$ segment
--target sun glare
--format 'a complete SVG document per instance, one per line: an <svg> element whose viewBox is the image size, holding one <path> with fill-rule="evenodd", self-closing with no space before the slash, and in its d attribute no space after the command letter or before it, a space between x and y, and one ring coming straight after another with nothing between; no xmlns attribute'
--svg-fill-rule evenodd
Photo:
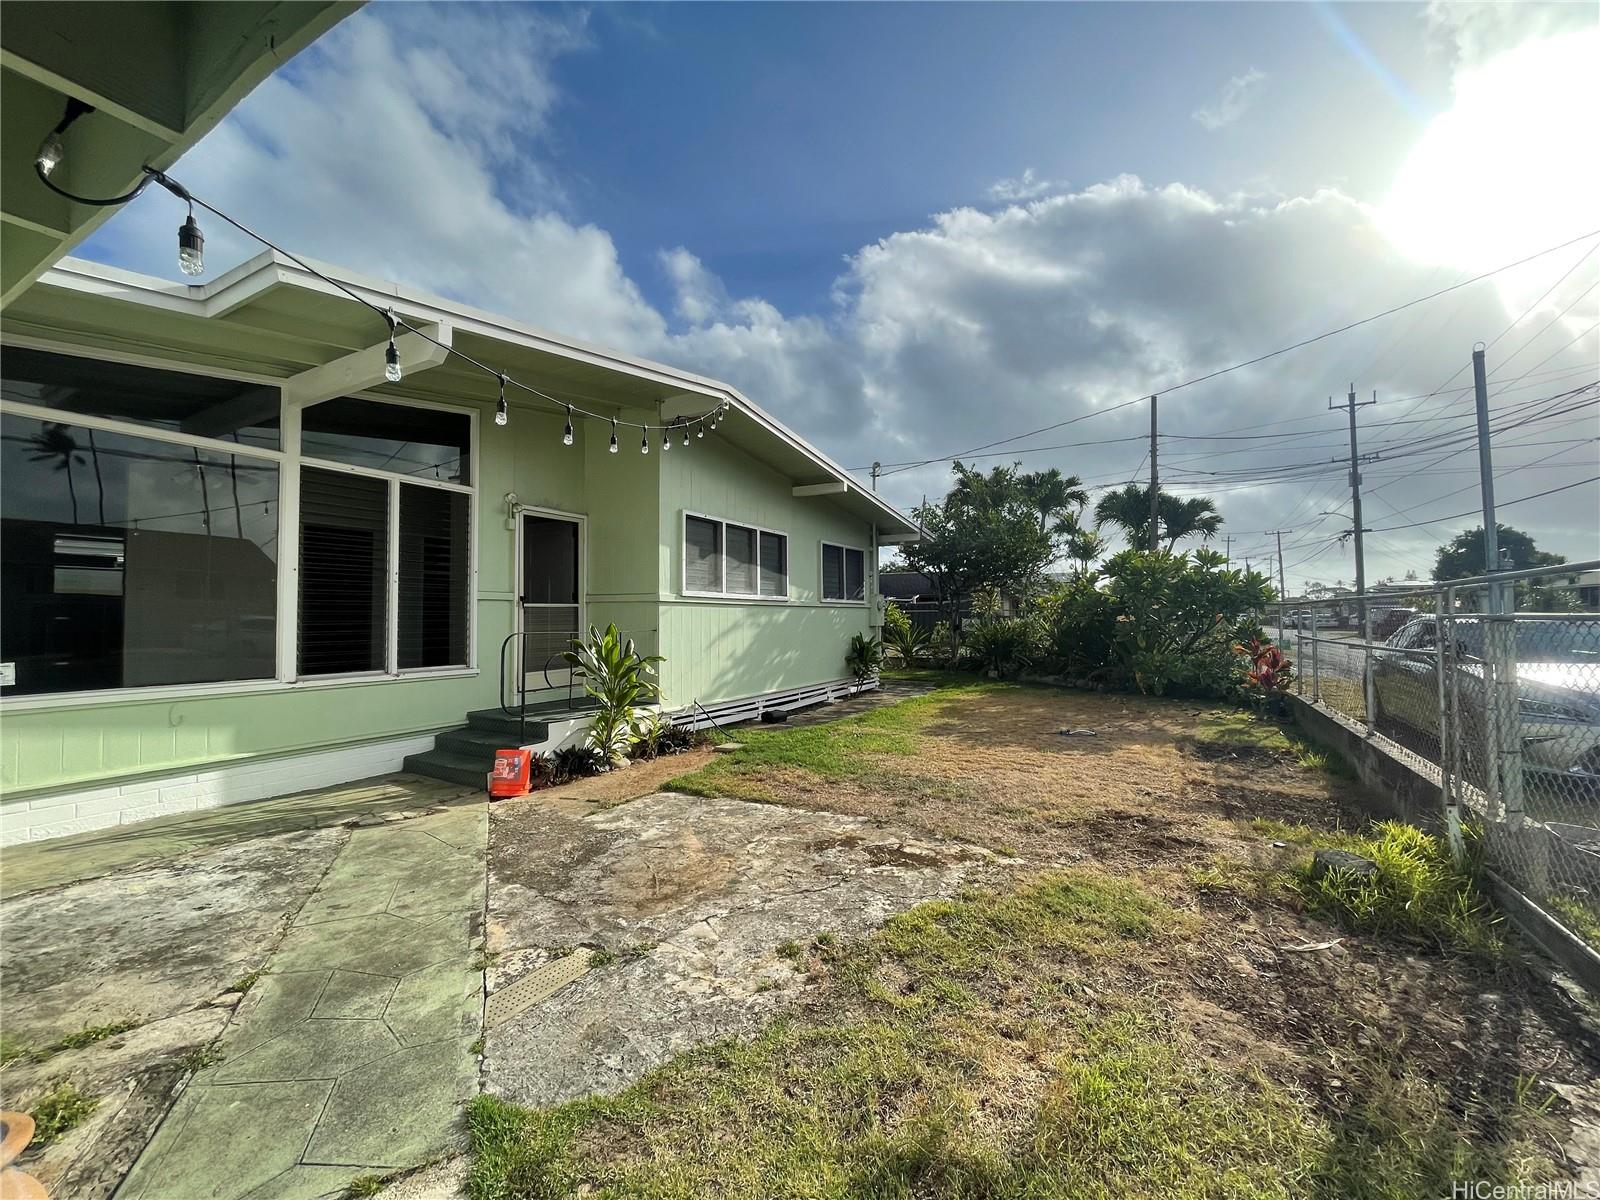
<svg viewBox="0 0 1600 1200"><path fill-rule="evenodd" d="M1600 227L1600 28L1529 42L1459 76L1453 108L1433 120L1407 158L1378 214L1381 229L1406 255L1423 262L1486 270Z"/></svg>

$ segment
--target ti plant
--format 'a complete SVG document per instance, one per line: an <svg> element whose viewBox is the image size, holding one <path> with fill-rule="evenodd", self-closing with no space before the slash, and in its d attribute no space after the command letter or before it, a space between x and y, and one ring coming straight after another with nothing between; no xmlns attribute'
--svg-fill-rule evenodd
<svg viewBox="0 0 1600 1200"><path fill-rule="evenodd" d="M636 708L655 702L657 693L653 680L656 664L665 660L660 656L641 656L631 638L624 638L613 622L603 632L592 625L585 639L562 656L578 675L587 693L600 705L585 743L611 766L625 765L635 739Z"/></svg>
<svg viewBox="0 0 1600 1200"><path fill-rule="evenodd" d="M927 653L932 644L932 633L929 629L908 622L902 625L892 626L886 623L884 630L884 643L897 654L907 668L914 666L917 655Z"/></svg>
<svg viewBox="0 0 1600 1200"><path fill-rule="evenodd" d="M876 675L882 663L883 655L881 641L857 633L853 637L845 657L846 666L858 682L864 682Z"/></svg>

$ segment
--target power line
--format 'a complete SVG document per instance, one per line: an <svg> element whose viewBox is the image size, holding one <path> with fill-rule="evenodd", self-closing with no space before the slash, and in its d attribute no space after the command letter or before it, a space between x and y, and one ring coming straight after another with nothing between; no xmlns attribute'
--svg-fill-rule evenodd
<svg viewBox="0 0 1600 1200"><path fill-rule="evenodd" d="M1155 390L1159 395L1169 394L1275 358L1384 318L1468 286L1572 245L1600 236L1600 230L1595 230L1420 297L1243 361ZM936 455L900 468L894 473L938 462L965 457L998 446L1021 440L1147 401L1150 392L1146 391L1135 398L1027 432L952 453Z"/></svg>

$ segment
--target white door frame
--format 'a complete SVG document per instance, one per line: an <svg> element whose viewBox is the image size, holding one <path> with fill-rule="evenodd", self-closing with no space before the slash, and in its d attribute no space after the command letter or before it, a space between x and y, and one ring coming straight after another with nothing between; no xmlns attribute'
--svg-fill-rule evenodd
<svg viewBox="0 0 1600 1200"><path fill-rule="evenodd" d="M577 626L580 637L586 629L587 604L588 530L586 514L572 512L531 505L518 505L515 534L513 594L515 609L514 626L519 631L523 630L525 608L522 595L525 547L524 520L530 518L559 520L575 524L578 530L577 549ZM571 669L550 669L547 682L544 670L525 675L525 689L530 692L551 687L566 687L571 679ZM548 607L571 607L566 605L549 605ZM519 656L526 653L519 649Z"/></svg>

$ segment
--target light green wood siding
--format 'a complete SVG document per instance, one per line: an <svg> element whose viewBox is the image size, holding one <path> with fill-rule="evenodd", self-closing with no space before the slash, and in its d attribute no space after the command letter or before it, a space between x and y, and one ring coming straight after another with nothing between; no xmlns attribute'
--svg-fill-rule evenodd
<svg viewBox="0 0 1600 1200"><path fill-rule="evenodd" d="M709 434L685 450L678 446L663 459L659 543L662 642L669 659L663 666L663 687L671 704L731 699L845 677L844 654L854 633L871 633L871 603L840 604L821 601L820 547L823 540L866 550L869 601L876 593L871 526L845 513L827 497L794 498L791 480ZM683 518L686 512L758 526L789 535L789 599L785 602L698 599L682 595Z"/></svg>

